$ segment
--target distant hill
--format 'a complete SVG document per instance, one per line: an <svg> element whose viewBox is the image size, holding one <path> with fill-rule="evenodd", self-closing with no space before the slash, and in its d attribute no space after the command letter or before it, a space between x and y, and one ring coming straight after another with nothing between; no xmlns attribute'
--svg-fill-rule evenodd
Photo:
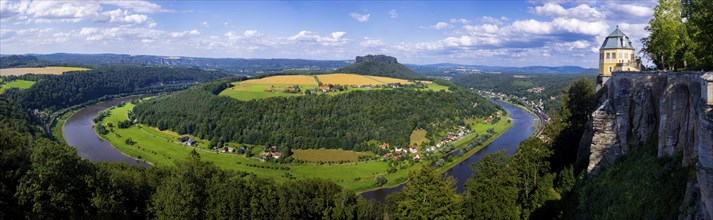
<svg viewBox="0 0 713 220"><path fill-rule="evenodd" d="M40 60L39 61L36 57L27 55L12 55L8 56L4 56L0 57L0 68L4 68L25 67L41 67L45 66L49 64L49 62Z"/></svg>
<svg viewBox="0 0 713 220"><path fill-rule="evenodd" d="M380 76L404 79L420 79L425 77L415 72L402 64L399 64L396 58L384 55L368 55L366 56L357 56L355 63L338 69L333 72L338 73L350 73L364 75Z"/></svg>
<svg viewBox="0 0 713 220"><path fill-rule="evenodd" d="M553 67L543 66L508 67L500 66L472 65L467 65L446 63L440 64L418 65L407 65L408 67L421 74L428 75L454 75L467 74L490 73L530 74L579 74L591 72L591 69L587 69L579 66L557 66Z"/></svg>
<svg viewBox="0 0 713 220"><path fill-rule="evenodd" d="M221 70L230 73L250 75L272 72L328 72L335 69L349 64L351 62L344 60L318 60L296 59L255 59L233 58L210 58L167 56L139 55L115 54L80 54L56 53L54 54L28 54L42 61L48 61L54 63L76 64L87 65L130 65L145 66L168 67L180 67L197 68L207 70ZM1 58L16 56L15 54L10 56L4 56Z"/></svg>

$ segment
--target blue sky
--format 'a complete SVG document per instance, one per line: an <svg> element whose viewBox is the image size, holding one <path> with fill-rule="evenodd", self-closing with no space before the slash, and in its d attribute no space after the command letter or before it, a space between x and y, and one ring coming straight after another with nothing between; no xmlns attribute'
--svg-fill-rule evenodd
<svg viewBox="0 0 713 220"><path fill-rule="evenodd" d="M344 1L337 2L319 1L49 1L2 1L0 5L0 54L50 53L117 53L137 55L250 58L352 59L359 54L385 54L397 57L400 62L417 64L448 63L514 66L543 65L549 66L574 65L586 67L597 67L597 51L604 37L618 25L632 38L637 49L641 47L639 39L648 35L644 29L656 4L655 0L625 1Z"/></svg>

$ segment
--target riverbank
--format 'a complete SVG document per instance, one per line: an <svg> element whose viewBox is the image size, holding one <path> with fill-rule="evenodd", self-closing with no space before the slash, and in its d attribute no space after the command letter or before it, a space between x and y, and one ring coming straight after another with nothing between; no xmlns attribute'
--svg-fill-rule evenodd
<svg viewBox="0 0 713 220"><path fill-rule="evenodd" d="M513 122L508 129L484 147L480 147L477 151L473 150L469 156L463 157L461 161L445 171L445 174L456 178L456 191L460 193L464 191L465 182L472 177L473 173L471 169L471 165L479 160L482 156L499 151L503 151L509 155L513 155L522 140L529 138L535 131L534 125L538 119L527 111L512 105L496 100L491 101L505 108ZM374 190L362 192L361 195L365 198L384 202L386 197L392 193L400 191L404 184L386 188L382 188Z"/></svg>

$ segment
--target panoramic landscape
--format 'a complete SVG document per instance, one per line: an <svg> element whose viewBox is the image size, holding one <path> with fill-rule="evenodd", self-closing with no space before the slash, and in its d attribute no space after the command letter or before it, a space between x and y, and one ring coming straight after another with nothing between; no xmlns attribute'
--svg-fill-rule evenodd
<svg viewBox="0 0 713 220"><path fill-rule="evenodd" d="M326 2L296 1L1 1L0 13L0 219L578 219L713 219L713 40L713 0L580 1L398 1Z"/></svg>

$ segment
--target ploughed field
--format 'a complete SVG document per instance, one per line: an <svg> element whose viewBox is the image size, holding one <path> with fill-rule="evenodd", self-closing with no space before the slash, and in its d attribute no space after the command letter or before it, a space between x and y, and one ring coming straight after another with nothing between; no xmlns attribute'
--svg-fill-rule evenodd
<svg viewBox="0 0 713 220"><path fill-rule="evenodd" d="M0 69L0 76L10 76L15 75L13 76L28 74L52 74L56 75L61 74L72 71L85 71L91 69L75 67L51 66L46 67L30 68L6 68Z"/></svg>
<svg viewBox="0 0 713 220"><path fill-rule="evenodd" d="M387 89L389 84L397 84L405 85L414 84L414 82L402 79L374 76L369 76L354 74L337 73L333 74L311 75L287 75L273 76L233 83L231 87L222 91L219 95L230 97L245 101L275 97L281 97L300 96L305 95L307 91L312 91L316 94L326 93L332 95L340 94L352 91L365 90ZM427 86L423 89L438 91L443 90L447 90L447 87L433 83L429 81L421 81L419 82ZM340 91L328 91L320 89L320 85L328 85L341 86L346 89Z"/></svg>

